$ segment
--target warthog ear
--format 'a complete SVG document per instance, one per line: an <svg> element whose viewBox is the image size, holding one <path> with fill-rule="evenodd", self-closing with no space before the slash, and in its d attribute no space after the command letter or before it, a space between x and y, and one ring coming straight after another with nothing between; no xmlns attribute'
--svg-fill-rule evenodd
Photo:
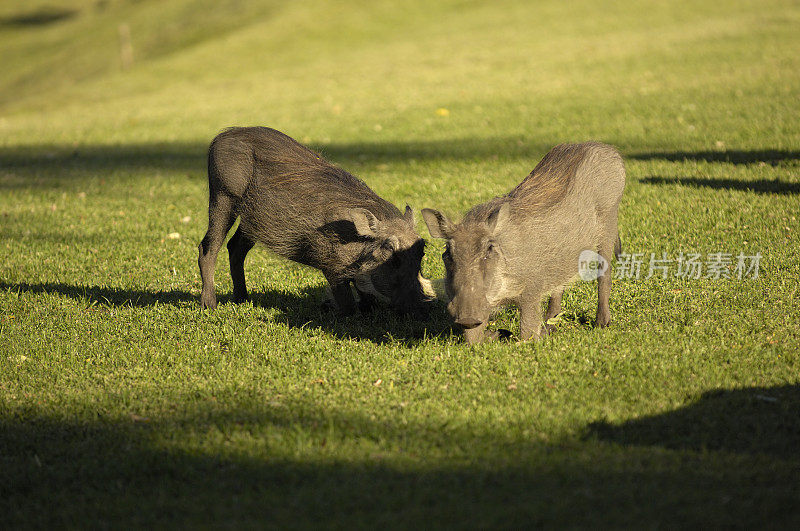
<svg viewBox="0 0 800 531"><path fill-rule="evenodd" d="M510 206L508 202L505 202L490 214L487 220L487 224L491 233L494 234L501 231L510 218Z"/></svg>
<svg viewBox="0 0 800 531"><path fill-rule="evenodd" d="M403 217L412 228L415 228L415 215L414 211L410 206L406 205L405 211Z"/></svg>
<svg viewBox="0 0 800 531"><path fill-rule="evenodd" d="M351 221L355 224L356 231L360 236L367 237L377 237L380 225L380 221L368 210L363 208L354 208L349 211Z"/></svg>
<svg viewBox="0 0 800 531"><path fill-rule="evenodd" d="M440 212L436 210L425 208L427 209L422 209L422 215L432 237L437 238L448 239L452 231L453 227L450 221Z"/></svg>

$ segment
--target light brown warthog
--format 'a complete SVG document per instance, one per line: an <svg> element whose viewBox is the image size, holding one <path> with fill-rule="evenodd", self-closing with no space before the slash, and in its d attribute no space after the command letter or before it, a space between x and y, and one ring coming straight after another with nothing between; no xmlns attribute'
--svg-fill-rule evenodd
<svg viewBox="0 0 800 531"><path fill-rule="evenodd" d="M544 321L559 314L564 286L579 273L579 263L599 252L598 285L597 327L606 327L610 322L611 256L621 251L617 222L618 207L625 184L625 170L621 156L612 146L594 142L565 144L554 147L521 183L509 193L472 208L460 223L453 224L437 210L423 209L423 215L432 237L447 239L447 247L443 257L446 270L446 291L449 301L448 310L458 324L464 328L466 340L471 344L496 337L485 330L491 311L498 306L511 303L520 307L521 339L538 338L542 332L541 302L544 295L551 294Z"/></svg>

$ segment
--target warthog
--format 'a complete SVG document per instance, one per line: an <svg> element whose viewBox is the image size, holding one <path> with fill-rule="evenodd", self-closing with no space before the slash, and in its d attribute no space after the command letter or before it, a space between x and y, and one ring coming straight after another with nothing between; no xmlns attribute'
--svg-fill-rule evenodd
<svg viewBox="0 0 800 531"><path fill-rule="evenodd" d="M621 156L613 147L595 142L564 144L552 149L523 181L509 193L472 208L460 223L454 224L437 210L423 209L422 214L432 236L447 239L447 245L443 257L446 270L445 288L449 301L448 310L456 322L464 328L465 338L470 344L498 337L485 331L492 309L511 302L520 308L521 339L538 338L543 330L541 304L544 295L551 294L544 321L560 313L564 286L578 274L579 260L596 250L599 254L598 301L596 325L603 328L610 323L611 256L621 251L617 222L618 207L625 184L625 170Z"/></svg>
<svg viewBox="0 0 800 531"><path fill-rule="evenodd" d="M244 259L255 242L261 242L280 256L321 270L329 283L332 296L339 311L344 314L352 313L356 307L350 282L360 294L362 310L372 305L376 299L388 302L402 312L414 313L422 309L425 298L422 290L420 268L424 250L424 241L415 230L413 210L407 206L404 215L393 205L373 192L365 183L279 131L262 127L236 127L222 132L211 143L208 154L209 202L209 228L199 247L198 262L202 280L201 305L205 308L215 308L214 271L217 255L228 232L238 216L241 223L228 243L234 300L239 303L248 299L244 273Z"/></svg>

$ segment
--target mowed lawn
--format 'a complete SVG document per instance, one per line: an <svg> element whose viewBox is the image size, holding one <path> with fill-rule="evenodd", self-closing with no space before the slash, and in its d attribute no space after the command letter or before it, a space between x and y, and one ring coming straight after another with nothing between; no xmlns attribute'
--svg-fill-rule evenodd
<svg viewBox="0 0 800 531"><path fill-rule="evenodd" d="M740 527L796 528L800 523L800 46L800 5L790 1L671 2L445 1L440 2L42 1L0 3L0 517L0 528L195 527ZM314 147L400 207L437 207L457 219L468 207L510 190L558 142L598 140L618 146L627 161L627 185L620 209L620 232L626 253L641 253L641 274L614 279L611 328L593 330L596 284L579 282L568 289L555 333L541 341L465 346L440 304L426 323L384 312L343 318L322 309L323 275L255 248L245 266L253 303L233 305L227 251L221 251L217 267L218 310L200 311L197 246L206 229L207 187L204 152L215 134L230 125L269 125ZM429 240L423 274L442 278L442 242L433 240L418 215L419 233ZM511 309L498 313L495 326L519 332L517 316ZM678 275L691 254L702 267L698 278ZM133 61L123 70L119 45L129 33ZM759 257L758 272L736 269L740 257Z"/></svg>

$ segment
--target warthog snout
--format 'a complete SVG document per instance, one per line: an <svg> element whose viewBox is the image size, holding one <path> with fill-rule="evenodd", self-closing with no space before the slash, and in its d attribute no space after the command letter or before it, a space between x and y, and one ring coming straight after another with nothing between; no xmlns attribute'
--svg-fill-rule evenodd
<svg viewBox="0 0 800 531"><path fill-rule="evenodd" d="M482 324L482 321L474 318L460 318L455 320L455 323L459 325L466 329L471 329L476 327Z"/></svg>
<svg viewBox="0 0 800 531"><path fill-rule="evenodd" d="M477 308L475 304L465 304L464 298L456 296L450 302L447 306L447 310L452 317L455 323L465 329L471 329L480 326L488 317L488 312L485 316L481 308Z"/></svg>

